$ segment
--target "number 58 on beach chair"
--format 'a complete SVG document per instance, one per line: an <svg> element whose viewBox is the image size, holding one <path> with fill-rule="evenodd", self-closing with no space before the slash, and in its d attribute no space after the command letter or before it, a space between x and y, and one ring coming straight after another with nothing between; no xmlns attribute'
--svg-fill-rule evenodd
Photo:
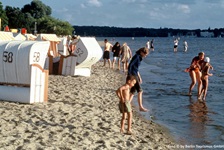
<svg viewBox="0 0 224 150"><path fill-rule="evenodd" d="M48 41L2 41L0 44L0 100L10 101L24 103L31 103L42 102L47 101L48 87L48 70L43 70L50 44Z"/></svg>

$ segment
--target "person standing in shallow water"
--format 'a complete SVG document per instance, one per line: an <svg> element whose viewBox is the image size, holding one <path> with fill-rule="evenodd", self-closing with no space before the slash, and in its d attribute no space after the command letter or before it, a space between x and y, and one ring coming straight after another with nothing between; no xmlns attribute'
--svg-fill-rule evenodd
<svg viewBox="0 0 224 150"><path fill-rule="evenodd" d="M154 51L154 39L152 39L150 43L150 51Z"/></svg>
<svg viewBox="0 0 224 150"><path fill-rule="evenodd" d="M177 37L174 41L174 52L177 52L178 45L178 41Z"/></svg>
<svg viewBox="0 0 224 150"><path fill-rule="evenodd" d="M141 87L142 81L141 75L140 75L139 71L139 67L141 64L142 59L146 57L149 53L149 49L145 47L140 48L137 52L136 50L136 53L131 60L130 64L129 62L128 71L128 76L133 75L131 76L135 76L136 80L136 84L132 87L130 91L131 93L131 100L132 100L135 92L136 90L138 94L138 98L139 110L142 111L146 112L148 111L147 109L143 107L142 101L142 97L143 91Z"/></svg>
<svg viewBox="0 0 224 150"><path fill-rule="evenodd" d="M104 50L103 58L104 60L104 66L106 66L106 59L108 61L109 67L110 69L111 67L110 53L110 49L114 46L113 45L109 43L107 39L105 39L104 42L105 43Z"/></svg>
<svg viewBox="0 0 224 150"><path fill-rule="evenodd" d="M145 47L149 49L150 49L150 45L151 43L149 39L146 43L146 46Z"/></svg>
<svg viewBox="0 0 224 150"><path fill-rule="evenodd" d="M204 54L205 56L204 52L201 52L197 55L199 56L196 56L192 59L191 64L189 68L185 69L185 72L189 72L190 78L191 76L191 81L192 81L189 88L189 92L188 95L190 96L192 95L192 91L197 81L198 83L198 90L197 94L198 98L199 98L201 90L202 83L201 78L201 71L202 65L204 61Z"/></svg>
<svg viewBox="0 0 224 150"><path fill-rule="evenodd" d="M188 46L188 44L186 40L185 40L183 44L184 48L184 52L187 52Z"/></svg>
<svg viewBox="0 0 224 150"><path fill-rule="evenodd" d="M214 75L210 73L209 72L211 68L213 71L213 68L210 63L210 59L209 57L205 57L204 62L202 69L202 76L201 78L202 82L202 86L203 86L199 97L200 101L201 99L205 101L207 93L208 86L209 82L208 78L210 78L208 77Z"/></svg>

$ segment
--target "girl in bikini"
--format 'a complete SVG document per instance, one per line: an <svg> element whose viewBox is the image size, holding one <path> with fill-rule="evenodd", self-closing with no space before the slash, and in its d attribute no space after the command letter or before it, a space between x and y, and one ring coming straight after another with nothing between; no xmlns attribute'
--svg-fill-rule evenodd
<svg viewBox="0 0 224 150"><path fill-rule="evenodd" d="M201 67L204 61L204 54L205 56L204 52L201 52L197 55L199 56L194 57L192 60L191 64L189 68L185 69L186 72L189 72L190 78L191 76L191 81L192 81L189 88L189 92L188 95L190 96L192 95L192 91L196 83L197 80L198 84L198 94L197 92L198 99L201 91L202 82L201 79L201 68L203 67Z"/></svg>

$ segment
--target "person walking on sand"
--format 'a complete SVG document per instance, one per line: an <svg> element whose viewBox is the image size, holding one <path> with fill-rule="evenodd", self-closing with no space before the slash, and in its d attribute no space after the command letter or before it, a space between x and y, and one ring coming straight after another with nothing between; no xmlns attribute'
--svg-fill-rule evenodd
<svg viewBox="0 0 224 150"><path fill-rule="evenodd" d="M186 40L185 40L183 44L184 48L184 52L187 52L188 46L188 44Z"/></svg>
<svg viewBox="0 0 224 150"><path fill-rule="evenodd" d="M116 42L112 49L113 55L112 67L114 70L116 60L117 60L118 66L118 70L120 70L120 43L118 42Z"/></svg>
<svg viewBox="0 0 224 150"><path fill-rule="evenodd" d="M177 37L174 41L174 52L177 52L178 45L178 41Z"/></svg>
<svg viewBox="0 0 224 150"><path fill-rule="evenodd" d="M131 135L132 133L131 129L132 119L132 110L131 105L130 92L130 88L134 86L136 82L136 80L134 76L128 76L126 80L126 83L120 87L116 90L116 93L120 100L119 105L119 109L122 114L122 118L120 123L121 125L120 132L123 133L124 133L124 126L126 118L126 115L128 115L128 129L127 134Z"/></svg>
<svg viewBox="0 0 224 150"><path fill-rule="evenodd" d="M213 70L213 68L210 63L210 59L209 57L205 57L204 61L204 65L203 65L202 69L201 73L202 71L202 76L201 78L202 82L202 86L203 86L199 97L200 101L201 99L205 101L207 93L208 86L209 80L208 81L209 76L211 76L214 74L209 73L210 68L211 69Z"/></svg>
<svg viewBox="0 0 224 150"><path fill-rule="evenodd" d="M142 101L142 97L143 91L140 85L142 83L142 79L140 74L139 71L139 67L143 58L145 58L149 53L149 52L148 48L144 47L143 47L139 49L133 57L128 67L128 76L132 75L135 76L136 80L136 84L131 89L131 99L132 101L135 92L137 89L138 94L138 98L139 110L142 111L147 112L148 110L143 107Z"/></svg>
<svg viewBox="0 0 224 150"><path fill-rule="evenodd" d="M201 90L201 83L202 85L201 76L201 71L200 71L202 67L202 65L204 61L204 54L205 56L204 52L201 52L197 55L199 56L196 56L192 59L191 64L189 68L185 69L185 72L189 72L190 78L191 76L191 81L192 81L189 88L189 92L188 95L190 96L193 94L191 93L196 83L197 80L198 84L198 92L197 94L198 98L199 98Z"/></svg>
<svg viewBox="0 0 224 150"><path fill-rule="evenodd" d="M113 46L111 43L110 44L106 38L104 41L105 44L104 49L103 60L104 58L104 66L106 66L106 60L108 60L109 68L111 68L110 52L110 50Z"/></svg>
<svg viewBox="0 0 224 150"><path fill-rule="evenodd" d="M132 56L132 53L130 48L127 44L126 42L122 45L121 49L121 53L120 51L121 55L121 61L123 64L123 71L126 72L127 72L128 66L129 61Z"/></svg>

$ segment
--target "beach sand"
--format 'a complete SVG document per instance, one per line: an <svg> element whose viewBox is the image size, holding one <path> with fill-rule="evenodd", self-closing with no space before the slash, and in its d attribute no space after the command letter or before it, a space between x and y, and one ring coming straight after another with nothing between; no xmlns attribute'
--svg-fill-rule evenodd
<svg viewBox="0 0 224 150"><path fill-rule="evenodd" d="M72 149L76 150L83 149L94 149L98 150L103 149L162 149L160 150L174 149L170 147L175 146L175 142L166 130L161 126L152 121L146 120L135 110L133 116L133 123L132 127L133 135L120 134L120 125L121 115L118 108L118 99L116 96L115 91L120 85L124 84L124 74L106 67L102 67L102 62L99 62L92 67L92 73L90 77L83 77L59 76L49 75L49 81L48 102L44 103L26 104L13 103L13 102L0 101L0 149L15 150L13 149L36 150L55 150L59 149L66 150Z"/></svg>

